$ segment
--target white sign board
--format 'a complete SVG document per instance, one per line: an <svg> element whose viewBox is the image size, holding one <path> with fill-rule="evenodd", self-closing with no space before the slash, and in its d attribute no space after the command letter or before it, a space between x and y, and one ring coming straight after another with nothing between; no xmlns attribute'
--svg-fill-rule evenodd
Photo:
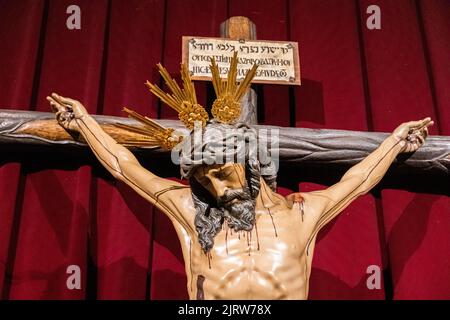
<svg viewBox="0 0 450 320"><path fill-rule="evenodd" d="M231 58L236 50L238 53L238 80L242 80L249 69L256 63L259 66L253 83L265 83L295 85L300 85L300 75L298 45L296 42L265 41L259 40L236 40L221 38L189 37L183 37L183 62L187 65L193 80L211 80L210 60L214 58L224 78L227 74Z"/></svg>

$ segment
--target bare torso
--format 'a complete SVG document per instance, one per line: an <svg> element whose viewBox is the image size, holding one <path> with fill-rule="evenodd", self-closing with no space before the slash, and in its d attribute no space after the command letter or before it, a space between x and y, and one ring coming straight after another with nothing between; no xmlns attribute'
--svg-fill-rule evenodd
<svg viewBox="0 0 450 320"><path fill-rule="evenodd" d="M269 209L262 207L256 209L256 224L252 231L235 232L224 224L221 231L215 238L214 248L207 255L202 251L196 239L192 239L180 226L176 227L182 246L188 280L187 286L190 299L306 299L308 294L308 283L312 258L312 245L309 249L307 254L305 249L310 234L305 209L301 203L295 202L292 207L286 206L284 201Z"/></svg>

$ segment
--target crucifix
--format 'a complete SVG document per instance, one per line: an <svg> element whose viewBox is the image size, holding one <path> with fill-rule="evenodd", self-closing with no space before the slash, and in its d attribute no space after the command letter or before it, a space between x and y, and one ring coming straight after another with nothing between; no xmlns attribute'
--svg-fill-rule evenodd
<svg viewBox="0 0 450 320"><path fill-rule="evenodd" d="M22 113L7 111L0 111L0 143L30 143L65 146L84 145L91 149L98 161L117 179L122 181L168 216L172 222L181 243L188 281L187 289L191 299L306 299L317 233L359 196L368 192L378 183L398 156L406 154L410 158L396 161L411 164L410 168L428 167L435 175L448 177L449 138L428 138L428 127L434 123L430 118L400 124L391 134L361 134L345 131L305 130L290 128L276 128L280 131L278 147L270 148L260 136L261 129L274 129L245 122L242 100L251 102L252 93L247 93L257 69L256 64L239 83L236 79L238 59L235 54L231 60L226 79L222 79L216 62L211 60L212 80L216 97L211 110L212 118L198 102L190 73L186 66L181 67L182 86L173 80L163 66L158 67L170 91L166 92L154 84L147 83L148 88L166 104L178 112L180 121L156 121L125 108L131 120L89 115L81 102L55 93L47 98L55 115L48 113ZM302 144L309 145L308 139L315 140L317 148L323 149L321 139L332 140L329 135L340 138L333 146L349 148L349 141L363 145L360 158L340 155L345 158L346 172L335 184L323 190L308 193L296 192L286 197L276 193L277 169L272 155L277 153L287 163L303 165L305 156L302 152ZM178 155L181 176L189 180L189 186L157 176L142 166L129 148L152 154L164 152ZM427 147L431 140L434 153L439 155L433 162L421 161L420 150ZM338 155L333 159L322 155L322 161L335 162ZM182 131L184 125L188 130Z"/></svg>

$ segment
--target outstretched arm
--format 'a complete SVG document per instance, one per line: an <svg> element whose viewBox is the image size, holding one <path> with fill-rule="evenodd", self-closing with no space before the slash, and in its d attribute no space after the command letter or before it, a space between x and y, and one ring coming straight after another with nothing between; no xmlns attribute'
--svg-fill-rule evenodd
<svg viewBox="0 0 450 320"><path fill-rule="evenodd" d="M59 123L68 130L79 132L85 139L97 158L101 163L116 179L121 180L150 202L155 205L166 214L167 214L172 221L180 223L187 231L191 231L192 224L183 212L183 207L188 200L190 195L185 186L177 182L161 178L155 175L141 166L135 156L126 148L116 142L112 137L105 133L98 123L90 116L82 104L75 100L63 97L57 94L53 93L51 97L47 97ZM177 192L176 196L169 196L173 192ZM175 198L179 198L177 202L172 201ZM172 191L166 193L163 191Z"/></svg>
<svg viewBox="0 0 450 320"><path fill-rule="evenodd" d="M401 125L374 151L362 161L348 170L338 183L324 190L303 194L305 200L305 204L310 210L312 217L311 221L312 233L310 239L314 237L320 229L335 217L355 199L359 196L365 194L373 188L382 178L398 154L402 152L412 152L417 150L424 142L428 134L427 127L433 124L430 117L422 120L405 123Z"/></svg>

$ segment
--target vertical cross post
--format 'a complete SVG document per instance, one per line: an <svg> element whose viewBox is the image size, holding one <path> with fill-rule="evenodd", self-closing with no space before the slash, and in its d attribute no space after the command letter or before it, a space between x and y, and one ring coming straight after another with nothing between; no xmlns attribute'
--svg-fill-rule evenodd
<svg viewBox="0 0 450 320"><path fill-rule="evenodd" d="M220 36L223 38L227 38L239 40L256 40L256 26L251 20L246 17L240 16L234 16L221 23L220 28ZM238 121L254 125L258 124L257 117L257 95L254 89L250 88L243 97L241 101L241 115Z"/></svg>

